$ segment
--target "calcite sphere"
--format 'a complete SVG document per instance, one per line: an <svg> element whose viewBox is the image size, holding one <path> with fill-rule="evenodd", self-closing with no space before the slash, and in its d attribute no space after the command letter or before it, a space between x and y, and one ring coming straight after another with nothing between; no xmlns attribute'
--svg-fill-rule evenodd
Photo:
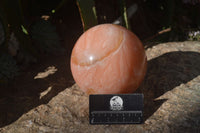
<svg viewBox="0 0 200 133"><path fill-rule="evenodd" d="M97 26L93 27L80 36L74 47L72 51L71 58L71 69L74 79L80 88L85 92L89 94L110 94L131 93L135 91L141 83L145 75L147 62L144 48L141 42L135 34L121 26L116 25L112 24L102 24Z"/></svg>

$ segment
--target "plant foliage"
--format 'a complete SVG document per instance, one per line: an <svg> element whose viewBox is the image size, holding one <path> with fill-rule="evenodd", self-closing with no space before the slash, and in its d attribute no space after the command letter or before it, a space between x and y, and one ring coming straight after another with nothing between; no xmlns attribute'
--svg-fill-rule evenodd
<svg viewBox="0 0 200 133"><path fill-rule="evenodd" d="M52 25L50 21L44 20L42 19L38 21L32 26L31 31L31 35L33 39L35 42L36 47L38 47L40 51L49 53L56 52L59 48L60 50L60 44L59 37L56 31L56 27Z"/></svg>
<svg viewBox="0 0 200 133"><path fill-rule="evenodd" d="M0 45L2 45L5 39L5 33L2 25L0 21Z"/></svg>
<svg viewBox="0 0 200 133"><path fill-rule="evenodd" d="M128 20L126 7L125 0L118 0L118 3L120 11L122 18L122 25L128 29L130 29L130 28Z"/></svg>
<svg viewBox="0 0 200 133"><path fill-rule="evenodd" d="M16 66L16 62L13 58L13 57L8 54L2 54L0 57L0 79L1 83L3 81L7 81L8 79L12 79L18 74L19 70L17 64Z"/></svg>
<svg viewBox="0 0 200 133"><path fill-rule="evenodd" d="M77 0L77 6L78 6L81 18L84 31L85 31L90 28L98 24L97 19L96 13L95 4L93 0Z"/></svg>

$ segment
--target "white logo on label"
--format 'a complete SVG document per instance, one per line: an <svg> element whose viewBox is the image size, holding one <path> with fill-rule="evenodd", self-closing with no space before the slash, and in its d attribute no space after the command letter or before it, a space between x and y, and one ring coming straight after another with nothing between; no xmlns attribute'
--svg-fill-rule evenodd
<svg viewBox="0 0 200 133"><path fill-rule="evenodd" d="M123 108L123 101L121 97L117 96L113 96L110 100L110 109L113 110L122 110Z"/></svg>

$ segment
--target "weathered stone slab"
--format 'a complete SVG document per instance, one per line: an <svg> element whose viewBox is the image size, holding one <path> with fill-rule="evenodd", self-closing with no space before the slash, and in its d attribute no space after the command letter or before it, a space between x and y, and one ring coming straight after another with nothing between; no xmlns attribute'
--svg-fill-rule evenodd
<svg viewBox="0 0 200 133"><path fill-rule="evenodd" d="M76 84L69 88L67 88L54 97L47 103L34 108L28 112L24 114L16 121L7 126L0 129L1 132L10 133L46 132L81 133L79 132L90 133L108 133L112 132L125 133L137 133L179 133L199 133L200 131L200 42L171 42L167 43L159 44L147 49L146 51L148 59L148 69L146 77L142 85L137 91L144 93L144 112L145 122L141 125L90 125L88 119L88 96L82 92Z"/></svg>

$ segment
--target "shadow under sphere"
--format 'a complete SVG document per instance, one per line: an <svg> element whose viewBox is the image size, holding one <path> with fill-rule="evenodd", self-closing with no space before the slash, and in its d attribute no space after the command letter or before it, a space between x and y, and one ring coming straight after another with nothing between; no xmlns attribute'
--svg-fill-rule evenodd
<svg viewBox="0 0 200 133"><path fill-rule="evenodd" d="M199 75L200 75L200 53L194 52L181 52L177 51L179 52L172 52L164 54L160 56L149 61L148 60L148 64L147 73L145 79L139 90L144 94L144 116L145 120L149 118L162 104L163 102L167 100L167 99L158 100L154 100L159 97L168 91L169 91L180 85L188 82L193 79Z"/></svg>

